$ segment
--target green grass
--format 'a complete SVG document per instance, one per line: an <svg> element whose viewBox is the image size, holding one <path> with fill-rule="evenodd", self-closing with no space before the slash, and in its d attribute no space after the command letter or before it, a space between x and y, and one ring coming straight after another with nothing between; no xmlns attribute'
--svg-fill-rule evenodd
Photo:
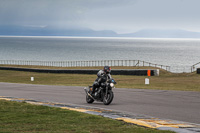
<svg viewBox="0 0 200 133"><path fill-rule="evenodd" d="M128 88L149 89L170 90L192 91L200 91L200 74L192 73L184 73L176 74L172 73L162 70L160 70L160 76L153 76L149 77L145 76L138 76L116 75L112 75L112 76L117 82L116 88ZM4 70L0 70L0 82L22 83L29 84L36 84L55 85L76 86L83 86L92 85L92 84L96 78L96 75L78 74L60 74L42 73L28 72L12 71ZM147 67L112 67L112 69L150 69ZM56 67L46 67L32 66L31 68L47 68L56 69ZM86 68L79 68L82 69L101 69L101 67L88 67ZM150 83L149 85L145 85L145 78L149 78L150 79ZM34 77L36 81L32 82L30 81L30 77ZM76 68L61 68L63 69L74 69ZM29 66L24 66L29 68L31 67ZM22 67L22 66L18 66L18 67Z"/></svg>
<svg viewBox="0 0 200 133"><path fill-rule="evenodd" d="M100 116L91 115L83 113L56 108L44 106L40 106L28 104L23 102L22 103L10 101L0 100L0 132L6 133L21 132L35 132L40 133L49 132L60 133L64 132L69 133L108 133L106 132L113 133L122 133L120 132L128 133L132 132L133 133L172 133L169 131L162 131L141 127L134 125L125 123L125 122L114 120L108 118L104 118Z"/></svg>

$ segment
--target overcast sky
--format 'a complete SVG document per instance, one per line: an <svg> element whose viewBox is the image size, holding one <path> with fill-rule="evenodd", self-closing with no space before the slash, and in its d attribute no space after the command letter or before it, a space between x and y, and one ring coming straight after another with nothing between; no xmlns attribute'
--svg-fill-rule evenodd
<svg viewBox="0 0 200 133"><path fill-rule="evenodd" d="M111 30L115 31L119 33L128 33L137 31L143 29L180 29L192 31L196 31L200 32L200 0L0 0L0 25L11 25L33 27L42 27L51 26L59 28L90 28L94 30Z"/></svg>

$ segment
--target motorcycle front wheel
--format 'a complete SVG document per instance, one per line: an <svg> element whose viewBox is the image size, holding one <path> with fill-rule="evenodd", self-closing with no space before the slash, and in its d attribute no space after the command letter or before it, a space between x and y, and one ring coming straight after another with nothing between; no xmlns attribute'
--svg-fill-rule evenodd
<svg viewBox="0 0 200 133"><path fill-rule="evenodd" d="M103 102L105 105L109 105L112 101L114 97L114 95L112 91L113 90L108 90L107 95L108 96L104 96L103 101Z"/></svg>
<svg viewBox="0 0 200 133"><path fill-rule="evenodd" d="M86 95L86 102L89 103L93 103L94 101L90 96Z"/></svg>

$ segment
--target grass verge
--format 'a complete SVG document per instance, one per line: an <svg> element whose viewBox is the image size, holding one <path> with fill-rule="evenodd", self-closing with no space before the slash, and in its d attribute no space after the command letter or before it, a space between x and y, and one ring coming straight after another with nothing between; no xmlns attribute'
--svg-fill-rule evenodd
<svg viewBox="0 0 200 133"><path fill-rule="evenodd" d="M200 74L192 73L181 73L177 74L168 72L163 70L160 70L160 76L153 76L149 77L145 76L138 76L116 75L111 76L116 80L118 84L115 86L118 88L130 88L149 89L170 90L192 91L200 91ZM62 74L42 73L26 72L16 71L0 70L0 82L24 83L29 84L35 84L56 85L77 86L83 86L92 85L93 81L96 79L96 75L78 74ZM147 67L114 67L111 69L150 69ZM41 68L45 69L47 68L56 69L56 67L50 68L52 67L45 67L31 66L32 69L33 68ZM101 67L95 67L89 68L91 67L84 68L84 67L80 69L101 69ZM149 85L145 85L145 78L149 78L150 82L150 84ZM36 81L32 82L30 81L30 77L34 77ZM24 66L25 67L30 68L30 66ZM62 68L63 69L69 69L67 68ZM76 69L74 68L69 68L70 69ZM22 67L22 66L18 66L18 67Z"/></svg>
<svg viewBox="0 0 200 133"><path fill-rule="evenodd" d="M33 105L29 104L10 101L0 100L0 132L7 132L5 133L14 132L57 132L62 133L60 132L79 133L107 133L105 132L114 133L128 132L141 133L173 133L170 131L163 131L141 127L134 125L125 123L121 121L113 120L108 118L104 118L100 116L91 115L83 113L56 108L44 106Z"/></svg>

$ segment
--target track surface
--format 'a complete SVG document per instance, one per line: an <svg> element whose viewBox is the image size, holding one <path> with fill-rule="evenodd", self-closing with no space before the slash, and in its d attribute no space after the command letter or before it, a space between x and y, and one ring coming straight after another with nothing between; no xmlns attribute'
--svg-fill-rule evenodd
<svg viewBox="0 0 200 133"><path fill-rule="evenodd" d="M37 100L49 102L69 103L74 104L88 106L96 107L119 111L129 113L146 115L165 119L169 119L188 122L200 124L200 92L177 91L155 90L136 89L114 88L114 94L115 96L113 102L107 106L100 102L95 102L92 104L87 104L85 100L85 93L83 87L61 86L37 85L24 84L6 83L0 83L0 96L6 96Z"/></svg>

